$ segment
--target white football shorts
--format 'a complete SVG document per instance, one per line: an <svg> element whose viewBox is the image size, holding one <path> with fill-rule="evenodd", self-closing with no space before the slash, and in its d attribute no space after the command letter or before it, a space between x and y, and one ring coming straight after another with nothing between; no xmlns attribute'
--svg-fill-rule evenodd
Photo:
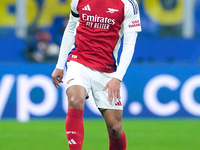
<svg viewBox="0 0 200 150"><path fill-rule="evenodd" d="M121 110L123 109L122 104L123 103L119 100L118 99L116 104L114 101L114 98L112 103L111 105L108 101L108 89L105 91L103 91L103 89L106 85L113 77L113 73L106 73L97 71L81 64L77 62L71 61L67 63L67 69L65 78L66 82L66 90L71 86L75 85L79 85L84 87L85 88L87 93L86 93L88 96L90 89L92 92L92 94L96 105L100 110L103 109L110 109Z"/></svg>

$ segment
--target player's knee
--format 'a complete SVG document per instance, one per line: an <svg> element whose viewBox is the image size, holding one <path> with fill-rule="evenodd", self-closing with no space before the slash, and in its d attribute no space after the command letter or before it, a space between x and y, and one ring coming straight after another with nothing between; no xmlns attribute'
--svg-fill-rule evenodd
<svg viewBox="0 0 200 150"><path fill-rule="evenodd" d="M83 109L84 107L84 101L81 97L77 96L72 96L68 98L68 106L69 108L78 109Z"/></svg>
<svg viewBox="0 0 200 150"><path fill-rule="evenodd" d="M120 121L119 123L111 124L112 125L108 126L109 130L108 128L109 134L110 136L118 138L121 134L122 132L122 125Z"/></svg>

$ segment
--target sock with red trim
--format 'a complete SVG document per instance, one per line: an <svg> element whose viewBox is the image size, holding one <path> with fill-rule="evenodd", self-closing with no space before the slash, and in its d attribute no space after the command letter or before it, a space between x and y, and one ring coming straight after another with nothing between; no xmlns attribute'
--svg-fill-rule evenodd
<svg viewBox="0 0 200 150"><path fill-rule="evenodd" d="M117 139L114 138L109 135L109 150L126 150L127 144L125 132L123 132L121 136Z"/></svg>
<svg viewBox="0 0 200 150"><path fill-rule="evenodd" d="M68 141L69 149L72 150L82 150L83 141L84 137L84 133L83 116L83 110L81 110L69 108L68 111L65 123L65 128L66 134Z"/></svg>

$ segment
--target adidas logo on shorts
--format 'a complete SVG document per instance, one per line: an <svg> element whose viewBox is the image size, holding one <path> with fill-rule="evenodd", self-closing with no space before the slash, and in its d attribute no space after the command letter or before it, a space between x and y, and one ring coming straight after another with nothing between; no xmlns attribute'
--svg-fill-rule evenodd
<svg viewBox="0 0 200 150"><path fill-rule="evenodd" d="M115 103L115 106L122 106L122 105L121 101L119 101Z"/></svg>

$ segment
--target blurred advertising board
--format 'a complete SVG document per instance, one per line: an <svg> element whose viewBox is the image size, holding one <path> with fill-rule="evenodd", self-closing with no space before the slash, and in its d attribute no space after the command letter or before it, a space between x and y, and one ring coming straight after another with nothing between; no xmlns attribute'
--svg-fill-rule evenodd
<svg viewBox="0 0 200 150"><path fill-rule="evenodd" d="M188 0L138 0L140 8L141 21L142 27L143 32L141 34L142 36L147 37L160 37L173 36L171 37L178 36L182 36L183 28L182 30L184 20L186 15L186 14L190 13L194 14L192 16L194 17L192 21L189 19L185 21L191 23L192 26L194 26L195 37L199 37L200 33L200 1L198 0L192 0L189 2L193 3L194 8L192 8L192 12L188 12L188 9L191 9L190 8L186 9L186 7L190 7L188 4L188 6L183 3Z"/></svg>
<svg viewBox="0 0 200 150"><path fill-rule="evenodd" d="M128 70L123 80L121 88L121 93L124 110L123 117L132 118L174 118L178 117L183 118L195 118L200 117L200 67L193 65L179 65L175 66L165 65L131 65ZM6 64L0 66L0 119L12 118L13 119L24 122L34 118L63 118L66 116L67 108L67 99L65 93L64 82L62 87L57 90L52 83L51 78L51 74L56 64ZM84 116L86 118L97 118L101 117L100 114L95 106L91 93L89 94L90 98L86 102Z"/></svg>

